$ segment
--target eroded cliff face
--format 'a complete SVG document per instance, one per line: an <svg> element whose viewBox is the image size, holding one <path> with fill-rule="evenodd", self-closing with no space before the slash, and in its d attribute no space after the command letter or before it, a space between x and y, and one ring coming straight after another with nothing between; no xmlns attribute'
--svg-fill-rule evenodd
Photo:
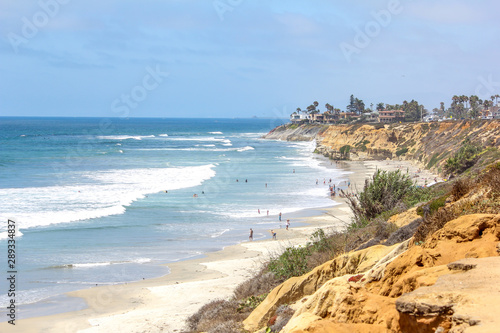
<svg viewBox="0 0 500 333"><path fill-rule="evenodd" d="M286 333L313 332L438 332L498 332L498 319L495 314L500 313L500 283L500 259L499 255L500 227L500 214L476 214L463 216L449 222L440 230L434 233L424 244L416 245L408 241L384 250L379 246L351 253L345 263L353 262L353 258L372 258L361 268L346 270L347 264L342 264L341 256L301 277L290 279L272 291L265 300L244 322L246 330L254 331L263 327L280 304L291 304L296 312L281 332Z"/></svg>
<svg viewBox="0 0 500 333"><path fill-rule="evenodd" d="M340 152L342 147L349 146L349 160L386 159L402 159L418 161L424 167L442 174L442 166L447 158L451 157L459 148L464 140L468 138L486 147L496 146L500 148L500 121L494 120L492 121L458 121L426 123L383 124L345 125L303 125L298 127L293 125L283 126L275 129L265 137L270 139L293 140L308 140L317 139L317 152L334 159L341 158Z"/></svg>

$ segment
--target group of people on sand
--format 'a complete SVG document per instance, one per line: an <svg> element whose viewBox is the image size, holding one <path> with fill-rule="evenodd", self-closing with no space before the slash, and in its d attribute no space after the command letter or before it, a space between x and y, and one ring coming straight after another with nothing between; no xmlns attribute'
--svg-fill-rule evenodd
<svg viewBox="0 0 500 333"><path fill-rule="evenodd" d="M270 232L273 240L277 240L277 232L272 229L271 228ZM250 228L249 241L253 241L253 236L254 232L252 228ZM290 219L287 219L285 226L286 230L289 230L290 224ZM281 214L280 212L280 216L281 218Z"/></svg>

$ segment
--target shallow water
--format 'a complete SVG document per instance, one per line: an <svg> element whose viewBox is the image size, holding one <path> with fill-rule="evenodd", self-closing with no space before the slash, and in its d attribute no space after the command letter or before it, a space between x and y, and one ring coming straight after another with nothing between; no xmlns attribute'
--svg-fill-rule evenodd
<svg viewBox="0 0 500 333"><path fill-rule="evenodd" d="M49 304L52 312L62 302L61 293L93 286L138 280L167 274L169 269L160 264L186 259L247 240L249 227L254 229L254 239L266 239L270 228L279 228L278 213L282 212L284 221L303 209L331 206L332 202L328 197L328 182L338 183L344 179L341 171L326 167L320 158L313 156L314 142L298 143L264 140L259 137L283 121L256 119L112 119L108 128L101 118L0 118L0 145L2 152L0 183L0 215L2 222L12 217L18 225L17 233L18 304L31 304L24 315L28 316L44 312L42 303ZM5 222L0 228L0 248L6 249L7 235ZM0 298L0 305L9 301L4 293ZM51 297L59 297L55 303Z"/></svg>

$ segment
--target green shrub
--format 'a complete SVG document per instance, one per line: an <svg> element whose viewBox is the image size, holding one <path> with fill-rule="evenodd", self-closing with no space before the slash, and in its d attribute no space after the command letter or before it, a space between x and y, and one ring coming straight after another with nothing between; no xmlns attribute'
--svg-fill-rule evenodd
<svg viewBox="0 0 500 333"><path fill-rule="evenodd" d="M426 205L423 205L417 208L417 214L421 216L425 216L425 207L427 207L427 213L432 214L434 214L440 207L444 207L446 202L447 196L448 195L444 195L432 201Z"/></svg>
<svg viewBox="0 0 500 333"><path fill-rule="evenodd" d="M431 168L432 167L437 163L439 159L438 158L440 154L441 153L435 153L431 158L427 165L427 168Z"/></svg>
<svg viewBox="0 0 500 333"><path fill-rule="evenodd" d="M355 222L362 225L367 223L362 221L370 220L385 211L390 210L398 204L412 189L414 185L408 174L402 174L400 170L390 172L377 170L371 180L366 180L363 191L358 194L357 199L347 195L349 205L354 214Z"/></svg>
<svg viewBox="0 0 500 333"><path fill-rule="evenodd" d="M341 159L349 159L349 155L351 147L350 145L345 145L341 147L340 150Z"/></svg>
<svg viewBox="0 0 500 333"><path fill-rule="evenodd" d="M396 156L398 156L398 157L407 153L408 152L408 148L407 147L403 147L399 149L396 152Z"/></svg>
<svg viewBox="0 0 500 333"><path fill-rule="evenodd" d="M482 147L477 144L472 143L469 139L465 139L462 143L462 145L458 151L453 156L446 160L444 167L445 172L449 174L454 175L460 174L474 165L478 158L478 154L482 151Z"/></svg>
<svg viewBox="0 0 500 333"><path fill-rule="evenodd" d="M279 257L275 258L271 258L268 267L269 271L275 274L278 278L287 279L291 277L298 276L305 274L308 270L307 265L307 256L311 253L307 247L288 247Z"/></svg>
<svg viewBox="0 0 500 333"><path fill-rule="evenodd" d="M267 297L268 293L267 293L257 296L251 296L240 301L238 306L237 311L241 313L242 312L252 311Z"/></svg>
<svg viewBox="0 0 500 333"><path fill-rule="evenodd" d="M317 229L311 236L310 238L312 242L308 244L310 248L312 251L323 252L329 251L331 248L330 244L326 235L323 229Z"/></svg>
<svg viewBox="0 0 500 333"><path fill-rule="evenodd" d="M419 203L428 201L435 197L435 195L431 188L427 187L423 188L424 187L412 187L408 193L406 195L404 199L404 203L409 207L412 207Z"/></svg>

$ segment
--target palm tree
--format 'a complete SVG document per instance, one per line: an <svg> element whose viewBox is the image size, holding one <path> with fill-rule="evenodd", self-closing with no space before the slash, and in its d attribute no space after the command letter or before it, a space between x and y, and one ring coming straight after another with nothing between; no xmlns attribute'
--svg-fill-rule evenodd
<svg viewBox="0 0 500 333"><path fill-rule="evenodd" d="M463 95L461 96L463 103L464 101L464 107L467 108L468 108L467 106L468 100L469 102L469 97L465 95Z"/></svg>
<svg viewBox="0 0 500 333"><path fill-rule="evenodd" d="M331 112L333 110L333 106L331 106L328 102L327 104L326 102L325 107L327 110L327 111Z"/></svg>
<svg viewBox="0 0 500 333"><path fill-rule="evenodd" d="M379 112L380 111L384 110L385 106L383 102L379 102L381 103L378 103L376 108Z"/></svg>

